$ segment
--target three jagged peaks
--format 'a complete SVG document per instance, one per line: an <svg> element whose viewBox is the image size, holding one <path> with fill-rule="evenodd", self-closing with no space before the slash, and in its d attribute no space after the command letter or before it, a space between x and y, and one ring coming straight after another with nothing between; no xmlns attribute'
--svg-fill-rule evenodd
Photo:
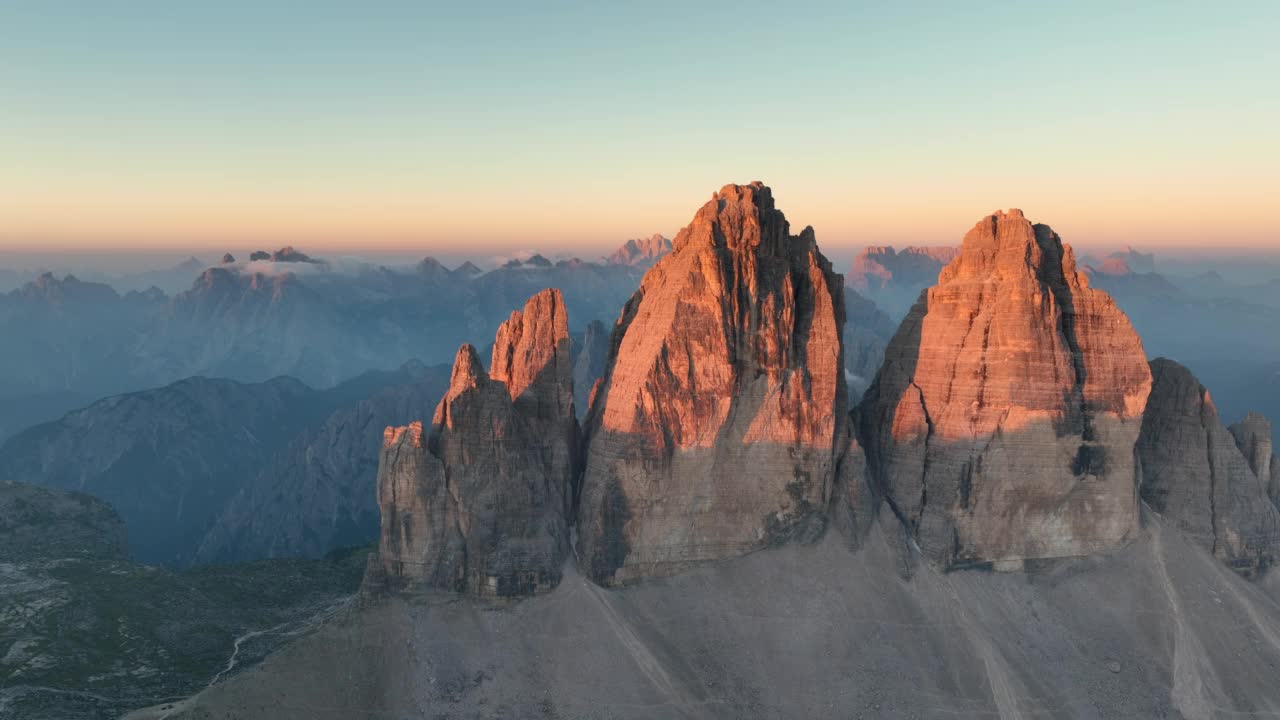
<svg viewBox="0 0 1280 720"><path fill-rule="evenodd" d="M901 253L944 264L891 340L876 378L857 408L849 409L843 364L844 288L808 227L794 236L769 187L756 182L720 188L647 272L613 328L589 327L575 366L563 301L557 290L542 290L498 328L488 373L471 345L459 349L451 384L430 426L387 430L377 488L384 521L377 570L399 587L441 587L487 597L517 597L553 588L569 555L569 527L576 526L576 564L593 582L616 586L785 543L813 541L832 524L856 548L877 518L891 518L924 559L941 569L981 565L1012 571L1029 562L1106 552L1128 542L1138 532L1140 498L1192 529L1191 536L1243 573L1258 572L1273 560L1280 517L1270 499L1280 490L1266 419L1250 418L1229 430L1201 411L1194 426L1225 466L1152 456L1190 428L1189 382L1152 382L1177 376L1147 362L1140 338L1109 295L1090 286L1071 249L1046 225L1032 224L1021 210L996 211L977 222L954 252ZM589 404L580 433L576 417Z"/></svg>

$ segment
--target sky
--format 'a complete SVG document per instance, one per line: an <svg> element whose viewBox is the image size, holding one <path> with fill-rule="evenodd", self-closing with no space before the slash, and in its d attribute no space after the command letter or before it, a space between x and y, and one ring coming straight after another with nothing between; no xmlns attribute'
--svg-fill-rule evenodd
<svg viewBox="0 0 1280 720"><path fill-rule="evenodd" d="M296 244L310 251L602 248L658 231L673 236L725 182L766 181L795 230L812 224L822 246L955 243L979 217L998 208L1019 207L1078 247L1280 247L1275 215L1280 176L1280 2L941 2L933 3L581 2L84 2L0 0L0 249L213 248Z"/></svg>

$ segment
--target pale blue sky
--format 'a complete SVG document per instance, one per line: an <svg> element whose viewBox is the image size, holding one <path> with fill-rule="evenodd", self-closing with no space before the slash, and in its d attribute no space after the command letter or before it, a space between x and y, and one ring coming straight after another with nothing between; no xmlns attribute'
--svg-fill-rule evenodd
<svg viewBox="0 0 1280 720"><path fill-rule="evenodd" d="M264 237L336 246L474 243L497 248L604 243L656 231L674 233L723 182L767 181L794 225L814 224L823 243L951 241L987 210L1018 205L1079 243L1263 244L1277 240L1271 206L1280 187L1280 42L1278 2L850 3L269 3L47 2L0 3L0 244L204 244Z"/></svg>

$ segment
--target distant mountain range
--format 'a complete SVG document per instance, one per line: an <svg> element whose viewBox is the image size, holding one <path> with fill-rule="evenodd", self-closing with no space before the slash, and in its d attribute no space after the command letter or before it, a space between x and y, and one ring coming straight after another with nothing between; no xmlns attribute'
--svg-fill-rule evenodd
<svg viewBox="0 0 1280 720"><path fill-rule="evenodd" d="M451 270L430 257L411 267L329 263L292 248L254 254L255 260L228 260L209 268L194 258L174 270L199 274L186 290L171 297L157 288L121 293L105 284L45 273L0 297L0 336L6 339L6 352L0 355L0 405L11 398L35 408L44 400L61 412L69 408L65 402L148 388L196 375L256 382L286 374L314 387L328 387L371 369L390 370L413 358L430 364L450 361L458 344L483 338L533 292L551 285L562 289L579 333L594 319L611 325L648 264L664 250L649 243L633 258L624 246L617 262L552 261L537 255L486 272L469 262ZM0 438L24 426L21 420L0 411Z"/></svg>
<svg viewBox="0 0 1280 720"><path fill-rule="evenodd" d="M394 372L369 372L328 390L316 390L289 376L251 384L195 376L164 387L106 398L53 422L23 430L0 446L0 478L88 493L113 505L130 527L129 551L138 561L181 567L200 559L226 561L278 556L318 557L338 546L366 543L376 536L377 518L372 489L381 428L430 412L448 382L447 368L411 363Z"/></svg>

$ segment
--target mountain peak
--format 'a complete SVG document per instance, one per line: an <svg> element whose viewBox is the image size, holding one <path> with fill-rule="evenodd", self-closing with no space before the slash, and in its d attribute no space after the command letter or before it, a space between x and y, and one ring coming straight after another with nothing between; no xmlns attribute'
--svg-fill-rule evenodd
<svg viewBox="0 0 1280 720"><path fill-rule="evenodd" d="M982 563L1018 568L1027 559L1082 555L1123 542L1136 530L1138 511L1133 497L1134 447L1152 378L1139 337L1107 293L1091 288L1076 268L1074 253L1047 225L1031 224L1020 210L984 216L965 234L958 256L938 274L938 283L921 296L885 352L885 363L860 408L860 432L874 478L929 558L943 567ZM1045 464L1048 457L1070 458L1059 464Z"/></svg>
<svg viewBox="0 0 1280 720"><path fill-rule="evenodd" d="M844 317L841 281L817 248L811 228L793 237L767 186L759 183L723 186L677 235L672 251L648 270L613 331L610 354L587 421L587 451L579 517L579 554L589 575L606 585L672 573L695 564L747 553L769 544L815 537L824 524L823 510L845 429L845 394L840 333Z"/></svg>
<svg viewBox="0 0 1280 720"><path fill-rule="evenodd" d="M501 324L496 333L491 362L491 378L505 383L513 399L517 400L533 387L533 394L540 394L545 388L534 387L540 383L549 382L554 388L567 389L570 393L565 401L572 403L571 367L569 361L569 339L567 319L562 293L557 289L549 288L536 293L527 301L522 310L513 311L508 320ZM572 413L572 407L563 409Z"/></svg>
<svg viewBox="0 0 1280 720"><path fill-rule="evenodd" d="M457 352L451 375L448 396L454 396L489 379L476 349L472 344L462 344Z"/></svg>
<svg viewBox="0 0 1280 720"><path fill-rule="evenodd" d="M634 266L651 265L672 250L672 242L661 234L653 234L647 238L629 239L604 260L609 264Z"/></svg>
<svg viewBox="0 0 1280 720"><path fill-rule="evenodd" d="M488 382L476 350L469 344L459 348L449 390L436 409L430 439L406 451L403 429L388 429L377 480L379 506L382 514L381 562L389 582L401 586L434 586L486 597L515 597L550 590L559 580L568 544L567 518L571 503L577 425L573 414L572 381L568 371L568 338L561 297L558 290L545 290L535 295L500 328L495 341L494 378L504 382ZM566 397L564 404L541 402Z"/></svg>

